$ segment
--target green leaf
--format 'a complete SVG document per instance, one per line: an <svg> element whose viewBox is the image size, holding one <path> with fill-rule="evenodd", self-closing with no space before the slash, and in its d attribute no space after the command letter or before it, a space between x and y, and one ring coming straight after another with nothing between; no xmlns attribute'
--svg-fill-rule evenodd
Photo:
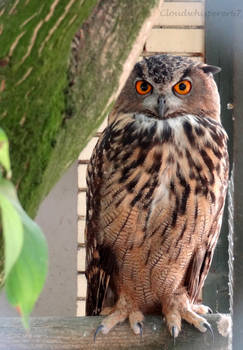
<svg viewBox="0 0 243 350"><path fill-rule="evenodd" d="M19 255L22 248L23 242L23 225L20 217L15 207L14 202L18 202L15 192L14 186L8 181L2 178L0 181L0 203L2 224L4 241L4 253L5 257L4 262L4 273L5 279L14 265Z"/></svg>
<svg viewBox="0 0 243 350"><path fill-rule="evenodd" d="M3 226L5 245L5 262L9 261L6 268L8 272L5 281L5 287L8 300L14 306L18 308L23 318L24 325L28 327L28 318L41 291L45 282L47 271L47 246L45 238L37 224L29 218L21 206L16 195L14 186L7 180L1 179L0 184L0 203L2 210L2 221L6 223ZM18 257L16 258L20 243L20 227L22 227L22 245ZM14 259L9 256L15 255ZM12 263L15 258L15 264ZM18 240L18 246L16 243Z"/></svg>
<svg viewBox="0 0 243 350"><path fill-rule="evenodd" d="M11 176L11 171L9 153L9 145L7 137L4 131L0 128L0 164L4 167L7 172L7 177L10 178Z"/></svg>
<svg viewBox="0 0 243 350"><path fill-rule="evenodd" d="M28 322L28 318L43 287L46 278L47 270L47 247L46 242L38 226L23 212L22 216L24 228L24 238L23 247L19 257L16 263L7 278L6 283L6 293L9 301L12 305L17 307L23 317L24 325L27 326Z"/></svg>

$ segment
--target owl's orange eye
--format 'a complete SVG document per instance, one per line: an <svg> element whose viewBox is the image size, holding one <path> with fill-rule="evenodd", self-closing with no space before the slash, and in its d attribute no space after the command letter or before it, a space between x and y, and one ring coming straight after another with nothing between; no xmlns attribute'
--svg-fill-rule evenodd
<svg viewBox="0 0 243 350"><path fill-rule="evenodd" d="M135 87L136 85L136 90L138 94L143 95L145 95L149 93L152 89L152 85L147 82L144 80L139 80L138 82L137 80Z"/></svg>
<svg viewBox="0 0 243 350"><path fill-rule="evenodd" d="M174 92L178 93L176 94L184 95L188 94L191 90L192 86L191 82L188 80L183 80L179 82L173 87Z"/></svg>

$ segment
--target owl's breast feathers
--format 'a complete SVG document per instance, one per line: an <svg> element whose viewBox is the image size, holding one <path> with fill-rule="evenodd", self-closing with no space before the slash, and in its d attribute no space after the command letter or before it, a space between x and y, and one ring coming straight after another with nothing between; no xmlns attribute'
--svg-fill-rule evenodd
<svg viewBox="0 0 243 350"><path fill-rule="evenodd" d="M143 309L143 304L152 305L157 301L158 293L169 293L180 285L185 286L191 299L197 299L209 269L220 229L228 176L227 136L221 125L210 118L186 115L164 120L157 120L141 114L121 114L114 122L107 127L97 144L88 168L87 217L86 235L87 243L86 273L88 280L87 314L98 314L102 308L109 286L116 298L123 284L135 294L135 299Z"/></svg>

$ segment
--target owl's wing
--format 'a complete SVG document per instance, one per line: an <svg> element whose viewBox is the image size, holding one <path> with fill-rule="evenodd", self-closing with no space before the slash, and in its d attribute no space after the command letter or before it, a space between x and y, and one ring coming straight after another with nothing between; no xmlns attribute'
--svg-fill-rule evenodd
<svg viewBox="0 0 243 350"><path fill-rule="evenodd" d="M205 241L193 254L189 265L186 273L185 282L185 286L187 290L188 294L190 298L193 303L201 303L202 299L202 288L209 271L220 231L224 205L224 199L225 195L222 195L221 199L218 204L218 209L213 221L208 238Z"/></svg>
<svg viewBox="0 0 243 350"><path fill-rule="evenodd" d="M104 168L106 160L105 153L109 143L110 132L108 126L105 130L99 140L93 152L87 171L87 203L86 226L85 232L86 240L86 276L88 285L87 288L86 315L98 315L102 309L106 296L111 284L111 275L113 270L115 258L114 260L110 251L107 251L108 248L102 245L103 235L99 227L100 205L101 200L100 191L102 185L104 181Z"/></svg>
<svg viewBox="0 0 243 350"><path fill-rule="evenodd" d="M220 170L218 173L221 185L215 188L214 196L214 200L210 205L211 219L211 227L208 227L207 232L204 239L192 256L188 267L185 276L184 284L190 298L193 303L201 302L202 296L202 288L210 268L221 227L224 205L228 184L229 159L227 149L227 136L223 129L218 126L213 133L218 148L219 156L216 150L213 156L211 155L213 161L215 165L215 169L217 169L217 163Z"/></svg>

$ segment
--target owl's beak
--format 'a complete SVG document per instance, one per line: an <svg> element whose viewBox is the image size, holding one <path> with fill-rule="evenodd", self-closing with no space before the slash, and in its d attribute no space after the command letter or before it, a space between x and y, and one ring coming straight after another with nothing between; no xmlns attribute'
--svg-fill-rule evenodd
<svg viewBox="0 0 243 350"><path fill-rule="evenodd" d="M165 102L166 104L165 97L163 96L159 96L158 99L158 106L157 104L159 118L163 118L165 111Z"/></svg>

